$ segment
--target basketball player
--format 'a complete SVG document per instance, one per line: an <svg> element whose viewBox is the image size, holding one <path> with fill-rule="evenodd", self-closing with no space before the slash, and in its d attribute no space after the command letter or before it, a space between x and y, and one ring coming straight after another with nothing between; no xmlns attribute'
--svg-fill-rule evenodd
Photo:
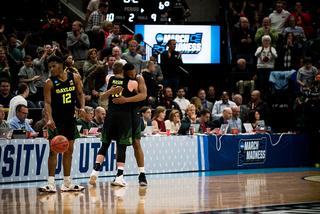
<svg viewBox="0 0 320 214"><path fill-rule="evenodd" d="M138 82L138 86L139 94L131 97L125 97L124 95L113 99L113 103L120 104L128 103L132 103L131 115L132 119L133 141L133 145L135 157L137 162L139 173L139 186L147 186L147 182L145 174L144 163L144 156L143 151L140 144L141 136L141 126L139 102L146 99L147 93L146 87L144 79L141 75L136 74L134 65L131 63L127 63L124 67L124 75L129 78Z"/></svg>
<svg viewBox="0 0 320 214"><path fill-rule="evenodd" d="M80 136L76 126L76 122L74 116L74 108L76 97L78 95L78 100L81 107L80 112L84 113L85 100L81 85L81 81L80 76L73 73L63 71L63 63L60 57L52 56L48 59L48 67L52 75L44 84L44 100L45 104L44 108L49 120L45 126L48 130L48 134L49 144L51 145L52 138L58 135L63 135L69 140L69 147L67 151L63 153L63 160L62 160L64 175L64 179L61 188L62 191L81 191L85 188L73 183L70 177L74 140ZM57 163L57 153L50 148L50 151L48 161L48 169L49 173L48 182L37 188L41 192L49 192L53 193L56 192L55 177L54 179Z"/></svg>
<svg viewBox="0 0 320 214"><path fill-rule="evenodd" d="M109 98L109 104L108 111L102 132L101 141L102 141L102 145L98 152L95 165L90 177L89 184L96 185L96 181L99 173L100 167L104 160L106 152L110 145L112 140L116 140L117 144L117 175L112 185L124 186L128 186L123 177L123 173L125 162L125 157L126 147L132 145L132 133L131 110L131 104L114 104L111 99L122 95L128 97L135 95L138 91L138 83L135 81L128 78L124 77L123 72L123 65L119 62L115 62L113 67L114 76L109 74L106 78L107 86L107 91L102 94L100 98L103 101Z"/></svg>

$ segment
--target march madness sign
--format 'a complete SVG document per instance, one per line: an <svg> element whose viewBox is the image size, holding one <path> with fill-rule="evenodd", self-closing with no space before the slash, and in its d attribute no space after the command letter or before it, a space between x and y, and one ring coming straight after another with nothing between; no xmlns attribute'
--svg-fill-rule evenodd
<svg viewBox="0 0 320 214"><path fill-rule="evenodd" d="M253 164L264 163L266 158L266 147L267 139L264 137L260 139L243 139L239 141L239 145L238 162L238 166L242 166L246 164Z"/></svg>

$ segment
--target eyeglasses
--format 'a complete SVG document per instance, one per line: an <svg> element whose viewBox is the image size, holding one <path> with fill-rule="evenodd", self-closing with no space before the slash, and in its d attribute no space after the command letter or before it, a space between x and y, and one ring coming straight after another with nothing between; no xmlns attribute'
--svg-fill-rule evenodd
<svg viewBox="0 0 320 214"><path fill-rule="evenodd" d="M27 115L29 114L21 111L18 111L25 115Z"/></svg>

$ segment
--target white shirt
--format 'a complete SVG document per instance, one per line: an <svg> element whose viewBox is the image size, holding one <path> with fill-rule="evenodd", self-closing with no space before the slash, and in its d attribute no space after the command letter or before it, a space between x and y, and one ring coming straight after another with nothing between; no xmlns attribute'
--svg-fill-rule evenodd
<svg viewBox="0 0 320 214"><path fill-rule="evenodd" d="M280 35L284 35L283 34L285 27L287 17L291 14L288 11L284 10L283 9L281 13L279 13L275 10L269 16L271 22L270 26L276 29L278 34Z"/></svg>
<svg viewBox="0 0 320 214"><path fill-rule="evenodd" d="M180 125L178 123L174 124L175 123L169 120L166 120L165 123L167 129L170 129L170 132L179 131L180 127Z"/></svg>
<svg viewBox="0 0 320 214"><path fill-rule="evenodd" d="M176 97L173 101L174 101L178 104L180 108L182 113L182 117L186 116L185 115L185 111L181 109L186 109L187 107L190 103L191 102L183 97L183 98Z"/></svg>
<svg viewBox="0 0 320 214"><path fill-rule="evenodd" d="M229 100L226 104L222 103L222 100L220 100L216 102L215 103L212 110L212 114L213 120L218 118L222 116L223 111L226 107L231 108L237 105L234 102Z"/></svg>
<svg viewBox="0 0 320 214"><path fill-rule="evenodd" d="M9 111L8 115L7 120L8 121L16 116L16 109L17 105L21 104L25 104L23 105L27 106L27 102L25 98L24 98L20 95L14 97L10 100L9 107Z"/></svg>

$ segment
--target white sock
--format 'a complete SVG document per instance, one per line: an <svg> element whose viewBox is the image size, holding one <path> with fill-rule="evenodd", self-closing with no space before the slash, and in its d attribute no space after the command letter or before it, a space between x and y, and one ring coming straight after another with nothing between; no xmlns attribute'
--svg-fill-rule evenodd
<svg viewBox="0 0 320 214"><path fill-rule="evenodd" d="M48 183L55 183L55 179L54 176L49 176L48 179Z"/></svg>
<svg viewBox="0 0 320 214"><path fill-rule="evenodd" d="M138 167L139 173L139 174L144 173L145 173L145 171L144 167Z"/></svg>
<svg viewBox="0 0 320 214"><path fill-rule="evenodd" d="M121 166L116 167L119 169L117 170L124 170L124 168L125 167Z"/></svg>
<svg viewBox="0 0 320 214"><path fill-rule="evenodd" d="M70 181L70 176L64 176L64 182L66 182Z"/></svg>

